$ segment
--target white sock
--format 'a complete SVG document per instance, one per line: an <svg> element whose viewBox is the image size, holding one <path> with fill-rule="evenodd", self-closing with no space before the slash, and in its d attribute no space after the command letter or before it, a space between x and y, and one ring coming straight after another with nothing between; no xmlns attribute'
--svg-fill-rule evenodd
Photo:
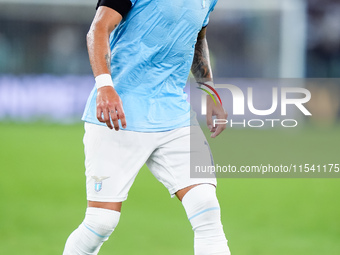
<svg viewBox="0 0 340 255"><path fill-rule="evenodd" d="M194 245L195 255L231 255L227 244L227 240L224 233L220 215L220 207L216 195L216 189L213 185L207 184L201 184L192 189L183 197L182 202L193 229L194 233Z"/></svg>
<svg viewBox="0 0 340 255"><path fill-rule="evenodd" d="M63 255L94 255L98 254L99 250L102 245L109 237L117 225L119 221L120 216L120 212L101 208L88 207L86 211L85 219L82 223L69 237L66 243Z"/></svg>

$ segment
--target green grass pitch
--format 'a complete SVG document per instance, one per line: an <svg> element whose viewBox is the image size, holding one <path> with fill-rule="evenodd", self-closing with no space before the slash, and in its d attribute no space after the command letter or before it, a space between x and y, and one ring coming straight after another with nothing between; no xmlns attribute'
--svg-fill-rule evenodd
<svg viewBox="0 0 340 255"><path fill-rule="evenodd" d="M82 124L68 125L26 124L0 123L0 202L0 253L12 255L61 255L67 237L82 221L86 207L83 145L82 144L83 128ZM340 179L218 179L218 194L222 210L222 219L225 231L229 240L229 245L233 255L335 255L340 254L340 206L339 202L340 188ZM181 204L175 199L170 199L168 192L144 167L138 176L129 194L129 199L123 204L121 220L113 235L104 245L100 254L141 255L159 254L166 255L184 255L193 254L193 235ZM282 135L282 130L271 130L229 129L225 134L227 145L210 144L213 146L224 146L230 157L232 162L257 163L269 157L271 162L308 161L339 161L340 127L335 127L327 130L312 128Z"/></svg>

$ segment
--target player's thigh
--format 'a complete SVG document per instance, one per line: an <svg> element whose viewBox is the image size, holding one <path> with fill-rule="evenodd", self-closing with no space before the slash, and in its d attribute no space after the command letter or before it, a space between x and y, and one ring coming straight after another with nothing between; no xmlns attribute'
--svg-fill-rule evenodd
<svg viewBox="0 0 340 255"><path fill-rule="evenodd" d="M152 154L147 162L147 164L150 170L159 181L162 182L169 191L172 196L178 191L196 184L208 183L216 186L216 179L214 175L203 176L196 178L192 178L192 172L194 168L192 164L198 164L211 166L213 161L209 146L202 131L199 126L193 126L191 127L185 127L160 134L160 144L156 150Z"/></svg>
<svg viewBox="0 0 340 255"><path fill-rule="evenodd" d="M104 202L92 201L88 201L88 207L91 207L100 208L112 210L120 212L121 211L122 203L123 202Z"/></svg>
<svg viewBox="0 0 340 255"><path fill-rule="evenodd" d="M120 202L126 200L128 192L139 170L146 161L153 150L152 145L145 143L145 138L141 137L141 133L129 131L115 131L103 126L87 123L85 123L85 133L84 137L86 177L87 200L97 202Z"/></svg>

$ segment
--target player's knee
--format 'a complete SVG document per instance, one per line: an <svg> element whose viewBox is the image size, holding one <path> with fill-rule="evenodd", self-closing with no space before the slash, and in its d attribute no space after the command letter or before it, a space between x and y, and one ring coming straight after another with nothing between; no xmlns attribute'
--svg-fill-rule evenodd
<svg viewBox="0 0 340 255"><path fill-rule="evenodd" d="M119 221L120 216L120 212L101 208L91 207L87 208L85 218L81 225L70 235L66 243L63 255L72 255L81 254L96 255L98 252L101 246L109 237L114 230L117 225Z"/></svg>
<svg viewBox="0 0 340 255"><path fill-rule="evenodd" d="M88 207L86 211L86 215L83 224L85 227L98 237L105 240L109 237L114 230L118 224L120 216L120 212L106 209L92 207Z"/></svg>
<svg viewBox="0 0 340 255"><path fill-rule="evenodd" d="M212 229L221 228L220 213L220 207L216 195L216 190L214 186L209 184L203 184L195 187L188 192L183 198L182 202L187 214L188 218L192 225L194 231L202 229Z"/></svg>

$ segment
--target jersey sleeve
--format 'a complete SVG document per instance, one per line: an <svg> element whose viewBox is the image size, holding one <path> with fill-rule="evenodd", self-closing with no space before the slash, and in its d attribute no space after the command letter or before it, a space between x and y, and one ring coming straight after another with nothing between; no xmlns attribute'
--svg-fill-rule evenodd
<svg viewBox="0 0 340 255"><path fill-rule="evenodd" d="M209 18L210 14L214 9L217 3L217 0L212 0L210 8L207 14L203 23L203 26L201 27L205 27L207 26L209 22Z"/></svg>
<svg viewBox="0 0 340 255"><path fill-rule="evenodd" d="M98 0L98 2L96 8L97 9L101 6L105 6L115 10L116 11L124 17L125 17L137 0Z"/></svg>

